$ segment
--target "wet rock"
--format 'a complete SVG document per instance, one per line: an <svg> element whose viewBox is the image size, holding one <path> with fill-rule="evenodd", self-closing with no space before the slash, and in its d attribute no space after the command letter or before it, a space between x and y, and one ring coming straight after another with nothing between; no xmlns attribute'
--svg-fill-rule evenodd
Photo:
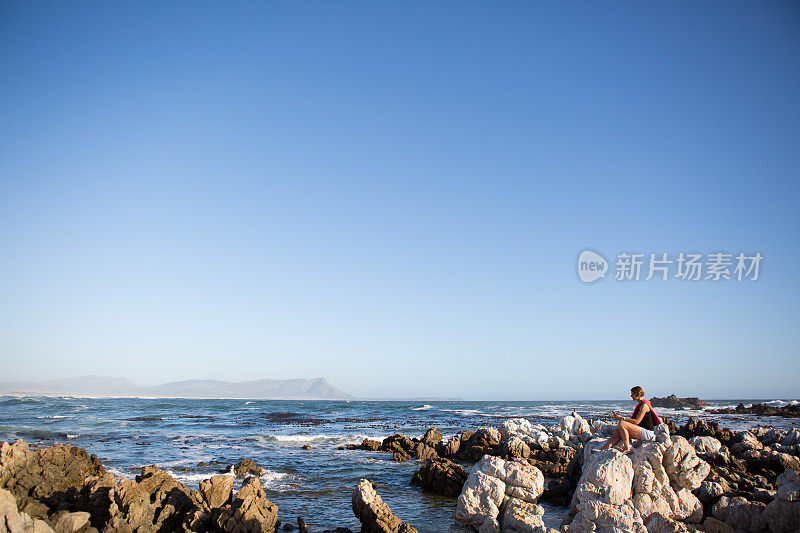
<svg viewBox="0 0 800 533"><path fill-rule="evenodd" d="M361 533L409 533L416 532L416 529L407 524L402 523L401 519L393 514L388 506L375 491L373 485L367 479L362 479L352 495L352 508L355 515L362 524Z"/></svg>
<svg viewBox="0 0 800 533"><path fill-rule="evenodd" d="M425 490L446 496L457 497L461 492L464 484L468 476L466 470L460 465L446 459L428 459L423 466L413 475L411 483L421 486Z"/></svg>
<svg viewBox="0 0 800 533"><path fill-rule="evenodd" d="M247 458L234 465L234 473L237 478L242 478L249 475L260 476L264 474L264 469L257 465L253 459Z"/></svg>
<svg viewBox="0 0 800 533"><path fill-rule="evenodd" d="M475 462L485 455L498 455L501 441L501 436L499 431L494 428L482 427L473 433L465 440L463 434L459 449L456 455L457 460L467 462Z"/></svg>
<svg viewBox="0 0 800 533"><path fill-rule="evenodd" d="M427 446L435 448L439 444L441 444L442 439L442 435L435 427L427 430L423 437L422 436L421 442Z"/></svg>

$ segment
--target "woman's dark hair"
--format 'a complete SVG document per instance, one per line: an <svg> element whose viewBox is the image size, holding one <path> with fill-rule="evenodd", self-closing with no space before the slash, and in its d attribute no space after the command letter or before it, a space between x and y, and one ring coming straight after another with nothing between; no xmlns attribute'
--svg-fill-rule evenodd
<svg viewBox="0 0 800 533"><path fill-rule="evenodd" d="M631 388L631 393L638 397L643 397L644 395L644 391L642 387L640 386L635 386Z"/></svg>

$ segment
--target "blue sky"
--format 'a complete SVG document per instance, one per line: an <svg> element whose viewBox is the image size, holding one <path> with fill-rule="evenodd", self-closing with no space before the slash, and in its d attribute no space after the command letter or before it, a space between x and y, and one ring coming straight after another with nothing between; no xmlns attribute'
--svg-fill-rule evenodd
<svg viewBox="0 0 800 533"><path fill-rule="evenodd" d="M707 2L642 3L323 3L27 3L0 4L0 350L6 379L35 380L90 374L126 376L143 385L190 378L246 379L324 376L353 396L456 396L473 399L625 398L631 385L641 384L649 394L733 398L799 397L800 258L800 6L796 3ZM587 247L613 261L619 252L760 252L764 257L758 282L602 281L586 286L576 278L576 256Z"/></svg>

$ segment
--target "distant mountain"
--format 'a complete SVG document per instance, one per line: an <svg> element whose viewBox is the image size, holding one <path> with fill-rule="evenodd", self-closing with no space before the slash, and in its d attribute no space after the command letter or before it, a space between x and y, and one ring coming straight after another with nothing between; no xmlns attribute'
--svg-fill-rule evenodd
<svg viewBox="0 0 800 533"><path fill-rule="evenodd" d="M283 399L351 399L352 397L332 385L325 378L276 380L267 379L239 382L229 382L217 380L189 380L153 386L139 386L124 378L118 378L94 376L75 377L39 383L28 382L14 383L0 383L0 394L30 394L84 396L121 397L212 398Z"/></svg>

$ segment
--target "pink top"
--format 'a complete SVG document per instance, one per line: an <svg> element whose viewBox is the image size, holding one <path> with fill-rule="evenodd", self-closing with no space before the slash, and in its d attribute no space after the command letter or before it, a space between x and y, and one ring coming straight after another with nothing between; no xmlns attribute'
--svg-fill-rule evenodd
<svg viewBox="0 0 800 533"><path fill-rule="evenodd" d="M641 399L637 405L633 413L632 418L636 419L639 411L642 405L642 404L646 404L649 408L652 415L653 426L661 425L662 421L658 416L653 409L651 404L649 400L645 399Z"/></svg>

